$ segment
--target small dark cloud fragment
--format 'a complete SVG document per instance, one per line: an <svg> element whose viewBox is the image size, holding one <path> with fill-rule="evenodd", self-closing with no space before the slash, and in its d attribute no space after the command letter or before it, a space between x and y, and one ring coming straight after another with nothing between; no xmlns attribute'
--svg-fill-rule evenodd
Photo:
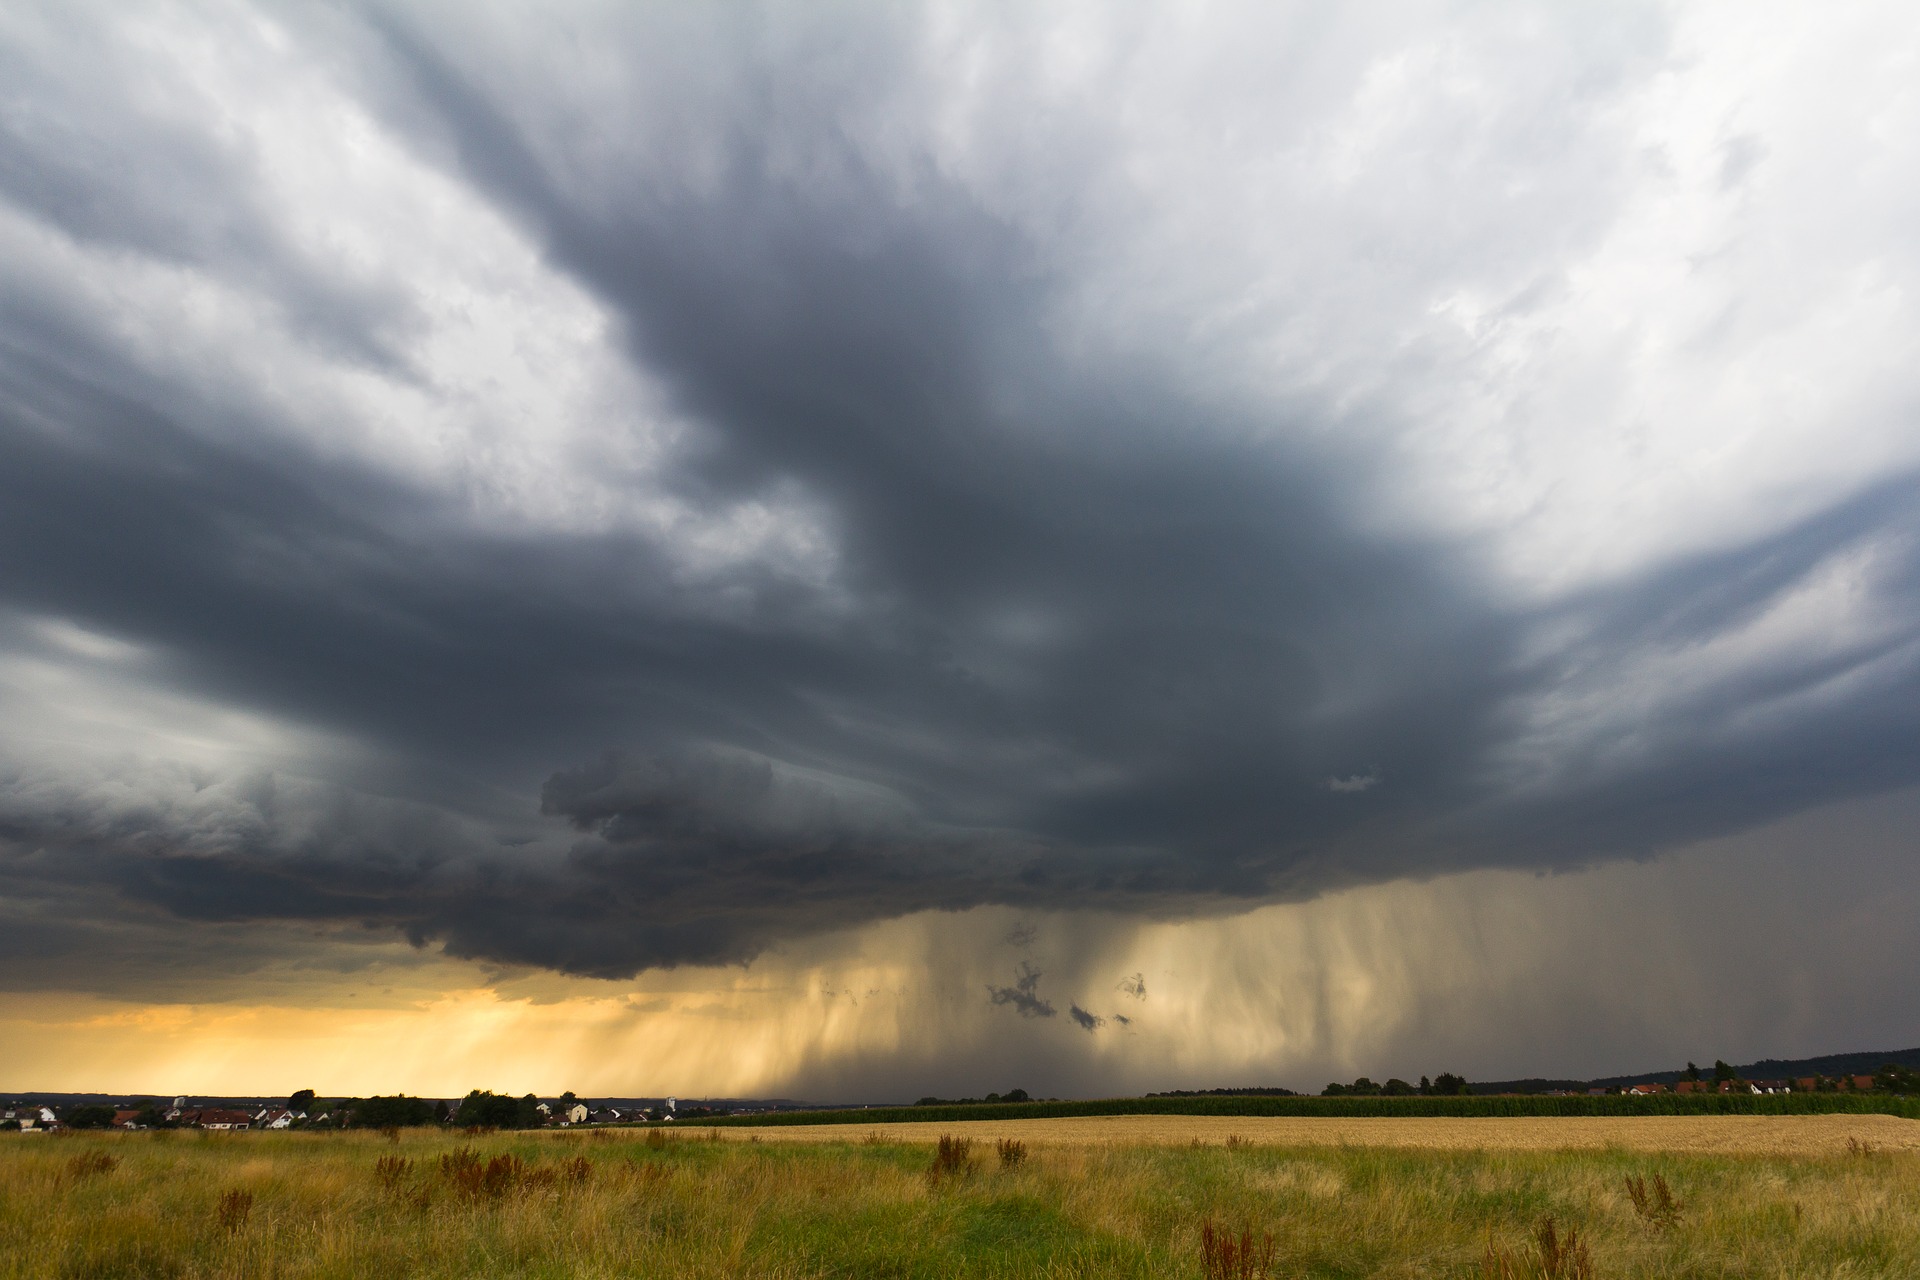
<svg viewBox="0 0 1920 1280"><path fill-rule="evenodd" d="M1148 997L1143 973L1137 972L1122 979L1116 989L1123 994L1131 998L1144 1001Z"/></svg>
<svg viewBox="0 0 1920 1280"><path fill-rule="evenodd" d="M1076 1003L1070 1003L1069 1015L1075 1023L1083 1029L1090 1032L1094 1031L1105 1024L1106 1019L1091 1013L1083 1009Z"/></svg>
<svg viewBox="0 0 1920 1280"><path fill-rule="evenodd" d="M1022 1017L1053 1017L1056 1013L1055 1006L1038 995L1037 988L1042 973L1023 961L1013 986L987 987L993 1005L1009 1005L1016 1009Z"/></svg>

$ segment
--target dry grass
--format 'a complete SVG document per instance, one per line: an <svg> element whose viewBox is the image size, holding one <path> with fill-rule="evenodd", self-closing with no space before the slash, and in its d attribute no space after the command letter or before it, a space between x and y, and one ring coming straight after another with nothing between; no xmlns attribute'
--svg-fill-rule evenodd
<svg viewBox="0 0 1920 1280"><path fill-rule="evenodd" d="M622 1132L603 1138L403 1131L396 1145L381 1134L89 1135L59 1142L17 1135L0 1139L0 1279L145 1276L344 1280L365 1277L711 1278L896 1277L1415 1277L1637 1280L1659 1277L1892 1280L1920 1274L1920 1157L1900 1133L1832 1133L1817 1118L1795 1119L1801 1152L1776 1135L1766 1151L1462 1148L1460 1138L1418 1146L1275 1145L1265 1121L1237 1118L1213 1131L1187 1118L1159 1145L1107 1134L1089 1142L1078 1122L1051 1122L1051 1138L945 1125L949 1144L906 1140L909 1126L889 1125L884 1137L838 1126L828 1142L773 1141L786 1133ZM1004 1141L1020 1144L1022 1159L980 1159Z"/></svg>
<svg viewBox="0 0 1920 1280"><path fill-rule="evenodd" d="M1494 1151L1604 1150L1618 1148L1650 1152L1791 1155L1920 1150L1920 1121L1878 1114L1794 1116L1498 1117L1325 1118L1313 1117L1111 1116L908 1124L769 1126L752 1130L768 1141L852 1142L882 1130L894 1142L933 1142L942 1133L966 1135L991 1143L1005 1138L1054 1144L1255 1144L1263 1146L1358 1146L1407 1149Z"/></svg>

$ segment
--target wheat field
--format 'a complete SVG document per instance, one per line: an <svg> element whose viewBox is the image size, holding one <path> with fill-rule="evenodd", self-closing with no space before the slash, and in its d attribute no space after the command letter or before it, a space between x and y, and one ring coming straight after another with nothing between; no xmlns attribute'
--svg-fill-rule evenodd
<svg viewBox="0 0 1920 1280"><path fill-rule="evenodd" d="M1806 1155L1843 1153L1864 1144L1880 1150L1920 1150L1920 1122L1876 1113L1791 1116L1502 1117L1357 1117L1100 1116L915 1124L773 1126L727 1131L732 1135L758 1134L764 1141L857 1142L876 1134L901 1142L934 1142L943 1133L966 1135L988 1143L1007 1138L1050 1144L1177 1144L1195 1141L1219 1143L1236 1136L1267 1146L1356 1146L1476 1151L1630 1150L1647 1152Z"/></svg>
<svg viewBox="0 0 1920 1280"><path fill-rule="evenodd" d="M1733 1124L1725 1141L1678 1124L1668 1146L1600 1145L1579 1125L1558 1143L1496 1120L1322 1128L1302 1142L1295 1129L1209 1117L1125 1128L1047 1121L946 1129L942 1146L893 1134L735 1130L459 1134L442 1131L256 1134L152 1133L0 1138L0 1277L662 1277L1196 1277L1437 1277L1584 1280L1636 1277L1912 1277L1920 1275L1920 1157L1900 1130L1853 1124L1875 1117L1794 1117L1788 1129Z"/></svg>

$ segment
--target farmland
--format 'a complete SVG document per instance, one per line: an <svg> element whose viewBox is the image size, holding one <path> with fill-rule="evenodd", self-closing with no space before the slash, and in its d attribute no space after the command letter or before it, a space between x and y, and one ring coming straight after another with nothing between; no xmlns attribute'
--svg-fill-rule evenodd
<svg viewBox="0 0 1920 1280"><path fill-rule="evenodd" d="M1920 1124L1888 1116L1431 1120L1163 1117L1010 1122L867 1131L846 1128L461 1134L438 1130L267 1134L143 1133L0 1140L0 1276L360 1277L1087 1276L1791 1276L1908 1277L1920 1272Z"/></svg>

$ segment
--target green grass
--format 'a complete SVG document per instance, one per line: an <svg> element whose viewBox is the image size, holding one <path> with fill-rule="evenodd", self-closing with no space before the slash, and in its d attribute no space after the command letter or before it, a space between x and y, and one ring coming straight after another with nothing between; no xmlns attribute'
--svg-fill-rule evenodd
<svg viewBox="0 0 1920 1280"><path fill-rule="evenodd" d="M1904 1152L1754 1157L1586 1153L1464 1153L1352 1148L1034 1146L1023 1164L1003 1170L990 1149L977 1149L969 1173L931 1180L926 1145L759 1143L746 1134L460 1135L408 1130L396 1145L375 1134L156 1134L8 1138L0 1143L0 1277L1202 1277L1202 1226L1273 1236L1277 1277L1484 1277L1489 1249L1534 1266L1533 1237L1543 1217L1579 1234L1597 1277L1912 1277L1920 1274L1920 1156ZM523 1162L496 1196L442 1172L442 1159L466 1146L483 1162L508 1154ZM1677 1225L1663 1232L1636 1213L1625 1184L1629 1175L1666 1178L1681 1206ZM410 1162L383 1180L375 1166L385 1156Z"/></svg>

